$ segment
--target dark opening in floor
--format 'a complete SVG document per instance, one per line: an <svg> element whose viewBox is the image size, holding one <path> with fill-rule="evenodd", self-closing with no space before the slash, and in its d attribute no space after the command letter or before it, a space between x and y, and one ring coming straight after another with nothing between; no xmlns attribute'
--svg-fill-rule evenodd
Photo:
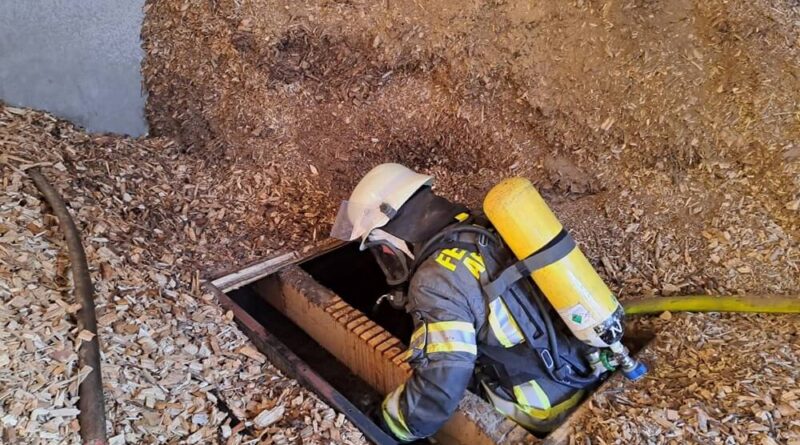
<svg viewBox="0 0 800 445"><path fill-rule="evenodd" d="M368 412L381 404L382 396L364 381L350 371L350 369L316 342L298 326L261 298L250 285L238 290L232 291L228 295L284 344L290 349L318 374L362 411Z"/></svg>
<svg viewBox="0 0 800 445"><path fill-rule="evenodd" d="M359 243L351 243L303 263L299 266L307 272L318 282L338 295L344 300L399 339L407 344L413 329L413 323L411 317L405 311L394 309L386 302L376 306L376 302L380 296L390 291L391 287L387 284L383 273L370 252L366 251L359 251Z"/></svg>
<svg viewBox="0 0 800 445"><path fill-rule="evenodd" d="M385 282L383 273L369 252L359 250L357 243L350 243L298 265L308 273L320 284L331 290L348 303L399 339L407 343L413 329L411 317L403 311L394 309L389 304L375 305L378 298L392 289ZM260 297L252 287L248 287L232 292L230 296L312 368L360 409L365 413L378 408L382 398L379 394L309 336L299 327ZM624 336L624 343L635 354L654 338L654 334L637 329ZM275 275L266 278L270 292L281 292ZM584 400L590 397L590 392Z"/></svg>

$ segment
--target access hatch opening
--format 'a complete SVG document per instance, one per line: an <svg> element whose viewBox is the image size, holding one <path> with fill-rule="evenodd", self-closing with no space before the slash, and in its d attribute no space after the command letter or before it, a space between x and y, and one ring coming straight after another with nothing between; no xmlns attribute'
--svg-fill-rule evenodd
<svg viewBox="0 0 800 445"><path fill-rule="evenodd" d="M298 258L273 270L265 276L229 293L230 299L303 361L306 366L319 376L367 419L379 409L383 396L410 375L410 369L402 359L413 329L412 319L405 311L394 309L388 304L375 305L377 300L391 289L370 252L359 250L357 243L350 243ZM469 392L457 412L437 439L441 443L503 443L512 436L523 438L530 443L537 443L541 440L499 415L490 405ZM635 354L654 337L651 332L629 331L625 337L626 346ZM548 441L564 436L563 429L568 427L569 417L562 426L548 436ZM480 437L481 441L473 442L473 437ZM586 396L582 404L595 392ZM602 391L605 384L595 390Z"/></svg>

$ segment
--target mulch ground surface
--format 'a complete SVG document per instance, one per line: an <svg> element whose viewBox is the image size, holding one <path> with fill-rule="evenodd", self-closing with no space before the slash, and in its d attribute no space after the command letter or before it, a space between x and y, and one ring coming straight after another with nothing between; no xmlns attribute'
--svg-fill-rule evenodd
<svg viewBox="0 0 800 445"><path fill-rule="evenodd" d="M56 221L23 169L37 163L66 200L81 231L95 287L108 425L112 444L135 443L262 443L273 444L314 443L365 444L362 434L308 391L275 370L236 327L232 313L225 314L211 296L200 291L201 275L196 265L204 260L201 252L236 251L239 219L247 212L246 188L232 174L216 171L181 155L175 144L165 138L139 141L84 133L46 114L0 106L0 160L3 186L0 195L0 383L0 443L78 443L77 387L88 369L78 369L76 351L87 332L77 332L72 317L79 307L73 300L66 247Z"/></svg>
<svg viewBox="0 0 800 445"><path fill-rule="evenodd" d="M362 175L378 162L397 161L435 176L439 193L477 207L490 186L510 175L524 175L534 182L611 287L621 298L692 293L796 294L800 286L800 4L786 0L675 2L629 1L520 2L406 1L207 1L148 2L143 32L146 55L144 70L152 137L138 140L86 134L45 114L7 107L0 108L0 219L0 336L0 423L5 441L69 441L75 430L75 387L83 372L74 365L76 344L63 243L54 222L22 170L38 162L67 199L83 233L97 284L111 429L117 443L264 441L268 443L362 442L352 426L267 364L198 285L205 275L326 238L336 209ZM664 330L654 345L650 378L614 390L596 400L575 443L798 443L798 317L672 314L638 323Z"/></svg>

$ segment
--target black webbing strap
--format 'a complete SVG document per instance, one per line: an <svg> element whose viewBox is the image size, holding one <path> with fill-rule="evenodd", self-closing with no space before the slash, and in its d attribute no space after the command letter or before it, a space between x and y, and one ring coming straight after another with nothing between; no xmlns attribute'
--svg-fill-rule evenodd
<svg viewBox="0 0 800 445"><path fill-rule="evenodd" d="M474 234L479 241L481 236L487 237L486 242L500 243L500 241L492 234L482 227L464 223L458 223L446 228L432 237L422 248L416 256L411 273L415 273L418 267L431 255L438 250L445 248L457 248L473 252L477 251L476 242L462 241L458 240L459 235L466 232Z"/></svg>
<svg viewBox="0 0 800 445"><path fill-rule="evenodd" d="M540 251L514 264L503 270L497 278L483 287L488 296L491 298L501 295L510 287L519 280L530 275L534 271L541 269L563 258L573 250L576 245L574 240L567 232L561 232L565 235L562 236L551 245Z"/></svg>

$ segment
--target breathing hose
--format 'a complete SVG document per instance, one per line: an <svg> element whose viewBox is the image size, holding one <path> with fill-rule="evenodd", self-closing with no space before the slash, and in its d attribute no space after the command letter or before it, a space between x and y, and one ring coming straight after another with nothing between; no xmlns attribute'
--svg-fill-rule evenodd
<svg viewBox="0 0 800 445"><path fill-rule="evenodd" d="M77 313L77 323L78 331L86 330L94 334L90 341L83 341L78 349L79 367L89 366L91 371L79 386L79 398L78 405L80 412L78 418L82 442L86 445L106 445L108 442L106 434L106 422L101 374L100 353L92 285L85 253L81 241L80 234L69 212L63 199L37 168L31 168L26 171L54 212L67 244L74 285L74 294L77 301L81 306Z"/></svg>
<svg viewBox="0 0 800 445"><path fill-rule="evenodd" d="M800 313L800 296L782 296L778 295L758 296L735 296L689 295L688 296L666 297L656 297L630 301L624 304L625 315L637 315L659 313L667 311L674 312L712 312L765 313Z"/></svg>

